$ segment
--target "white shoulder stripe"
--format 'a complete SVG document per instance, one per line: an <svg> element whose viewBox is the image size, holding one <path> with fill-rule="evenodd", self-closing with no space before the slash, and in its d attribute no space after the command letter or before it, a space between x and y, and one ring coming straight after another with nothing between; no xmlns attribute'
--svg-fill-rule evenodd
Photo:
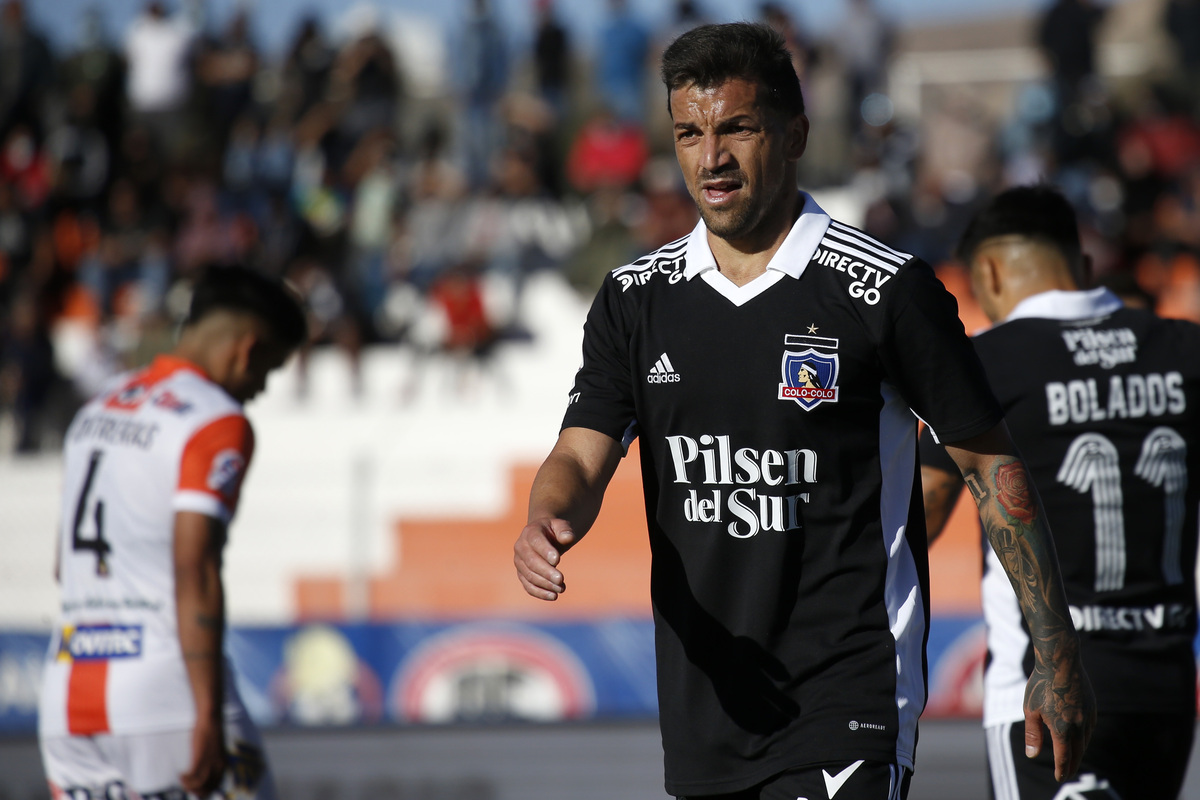
<svg viewBox="0 0 1200 800"><path fill-rule="evenodd" d="M651 266L657 262L676 258L685 251L688 237L686 236L665 245L653 252L637 259L629 264L616 268L613 272L619 274L632 271L639 271Z"/></svg>
<svg viewBox="0 0 1200 800"><path fill-rule="evenodd" d="M838 223L835 225L831 225L827 235L853 244L876 253L883 257L895 261L899 266L912 258L911 254L904 253L893 249L875 239L847 226Z"/></svg>
<svg viewBox="0 0 1200 800"><path fill-rule="evenodd" d="M908 259L889 254L872 245L867 241L857 239L835 232L831 230L826 233L826 238L849 247L854 247L864 252L869 252L878 260L893 264L898 267L905 263Z"/></svg>
<svg viewBox="0 0 1200 800"><path fill-rule="evenodd" d="M904 260L912 259L912 255L895 249L887 245L863 231L838 220L831 220L831 227L836 229L839 232L863 241Z"/></svg>
<svg viewBox="0 0 1200 800"><path fill-rule="evenodd" d="M831 250L855 257L870 265L894 274L898 272L899 266L892 262L884 260L878 256L859 249L832 238L827 234L822 241L821 246Z"/></svg>

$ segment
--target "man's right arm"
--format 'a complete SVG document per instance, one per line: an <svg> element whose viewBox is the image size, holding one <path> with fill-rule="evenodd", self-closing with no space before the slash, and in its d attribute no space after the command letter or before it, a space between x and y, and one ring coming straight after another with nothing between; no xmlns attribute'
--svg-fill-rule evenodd
<svg viewBox="0 0 1200 800"><path fill-rule="evenodd" d="M605 490L624 452L621 443L605 434L587 428L571 427L562 431L555 446L537 473L531 490L528 519L514 546L514 562L519 580L526 592L535 598L552 601L565 590L565 580L558 566L562 554L573 545L588 531L598 515Z"/></svg>
<svg viewBox="0 0 1200 800"><path fill-rule="evenodd" d="M947 452L944 446L936 441L929 427L924 427L921 432L919 442L920 465L928 545L932 546L935 540L940 537L958 501L965 484L959 467Z"/></svg>
<svg viewBox="0 0 1200 800"><path fill-rule="evenodd" d="M927 536L929 547L940 537L965 485L960 472L948 472L938 467L921 464L921 471Z"/></svg>

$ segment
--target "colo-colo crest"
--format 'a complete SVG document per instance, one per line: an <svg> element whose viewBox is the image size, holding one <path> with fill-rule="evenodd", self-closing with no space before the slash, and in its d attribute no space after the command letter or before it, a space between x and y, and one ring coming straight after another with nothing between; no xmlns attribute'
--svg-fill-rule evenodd
<svg viewBox="0 0 1200 800"><path fill-rule="evenodd" d="M805 348L800 350L786 349L782 358L782 382L779 386L778 399L795 401L804 410L809 411L824 402L837 402L839 390L837 384L839 370L838 339L833 338L787 334L785 338L785 348Z"/></svg>

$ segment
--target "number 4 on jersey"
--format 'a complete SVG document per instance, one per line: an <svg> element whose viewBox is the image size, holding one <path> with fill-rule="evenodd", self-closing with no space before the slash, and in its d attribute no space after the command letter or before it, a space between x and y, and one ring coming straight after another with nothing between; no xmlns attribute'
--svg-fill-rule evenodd
<svg viewBox="0 0 1200 800"><path fill-rule="evenodd" d="M85 525L87 521L92 486L102 455L101 451L93 451L90 457L88 469L75 511L72 533L72 551L94 551L96 559L96 575L107 576L109 572L108 555L111 551L111 546L104 537L103 513L104 507L103 501L97 498L92 507L91 519L94 525L94 535L87 538L83 536Z"/></svg>

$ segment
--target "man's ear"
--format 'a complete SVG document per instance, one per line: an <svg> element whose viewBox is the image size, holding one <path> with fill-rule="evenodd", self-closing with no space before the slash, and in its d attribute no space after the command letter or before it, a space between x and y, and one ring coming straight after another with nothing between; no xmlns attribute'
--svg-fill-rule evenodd
<svg viewBox="0 0 1200 800"><path fill-rule="evenodd" d="M975 267L977 274L976 280L978 288L988 297L999 297L1002 292L1004 280L1003 269L994 257L984 254L977 256Z"/></svg>
<svg viewBox="0 0 1200 800"><path fill-rule="evenodd" d="M789 160L799 160L806 150L810 124L808 117L804 114L797 114L788 124L787 156Z"/></svg>
<svg viewBox="0 0 1200 800"><path fill-rule="evenodd" d="M234 342L234 361L238 375L244 375L249 369L253 352L260 343L260 336L254 330L245 330L240 333Z"/></svg>

